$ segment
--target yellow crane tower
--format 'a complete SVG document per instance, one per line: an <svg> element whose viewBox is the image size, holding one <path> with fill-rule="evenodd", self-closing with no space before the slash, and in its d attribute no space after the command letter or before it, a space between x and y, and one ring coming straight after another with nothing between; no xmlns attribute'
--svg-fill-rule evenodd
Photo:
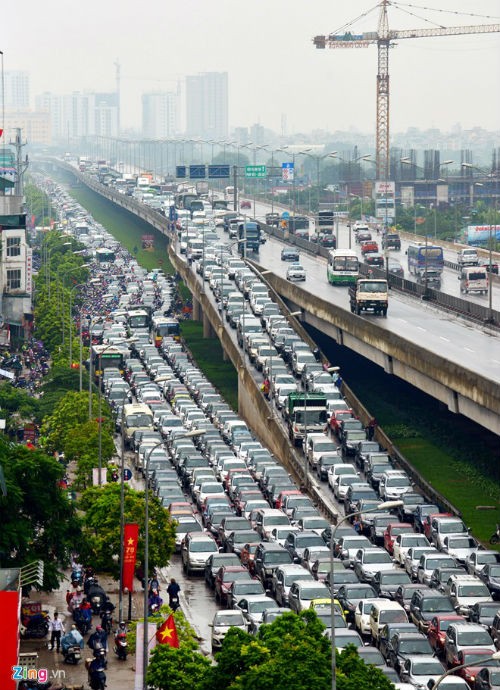
<svg viewBox="0 0 500 690"><path fill-rule="evenodd" d="M317 49L338 48L366 47L376 43L378 50L377 95L376 132L376 151L377 179L387 181L389 176L389 97L390 93L389 84L389 48L394 45L394 41L402 39L500 32L500 24L469 25L449 27L439 26L428 28L400 30L390 30L389 25L387 10L390 5L397 7L398 3L387 0L382 0L376 7L380 8L377 32L367 32L357 35L351 33L320 35L313 37L313 43Z"/></svg>

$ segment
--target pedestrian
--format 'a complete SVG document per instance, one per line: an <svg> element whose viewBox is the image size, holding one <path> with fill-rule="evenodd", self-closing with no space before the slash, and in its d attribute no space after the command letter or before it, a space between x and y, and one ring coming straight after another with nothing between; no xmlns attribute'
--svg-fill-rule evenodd
<svg viewBox="0 0 500 690"><path fill-rule="evenodd" d="M369 422L367 428L367 430L368 440L372 441L374 437L376 428L377 427L377 423L376 418L372 417Z"/></svg>
<svg viewBox="0 0 500 690"><path fill-rule="evenodd" d="M262 387L262 391L266 399L269 400L270 386L270 382L268 377L266 376L263 382Z"/></svg>
<svg viewBox="0 0 500 690"><path fill-rule="evenodd" d="M342 390L342 386L343 380L340 374L339 374L335 382L336 385L339 390Z"/></svg>
<svg viewBox="0 0 500 690"><path fill-rule="evenodd" d="M53 620L49 621L49 629L51 633L50 645L49 649L52 650L55 642L57 648L57 652L61 651L60 650L60 646L61 636L63 630L63 626L61 620L59 620L58 613L59 612L55 611Z"/></svg>
<svg viewBox="0 0 500 690"><path fill-rule="evenodd" d="M171 578L170 584L169 584L167 588L167 592L169 596L169 605L172 609L172 600L178 598L180 590L181 589L179 585L174 578Z"/></svg>

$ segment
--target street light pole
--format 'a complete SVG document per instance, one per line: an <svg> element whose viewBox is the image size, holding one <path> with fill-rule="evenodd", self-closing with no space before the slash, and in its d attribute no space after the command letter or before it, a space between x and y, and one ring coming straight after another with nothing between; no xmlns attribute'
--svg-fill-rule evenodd
<svg viewBox="0 0 500 690"><path fill-rule="evenodd" d="M331 665L332 679L331 690L337 690L336 675L336 656L335 633L335 614L334 591L334 548L335 538L338 528L352 517L371 512L386 511L402 506L404 502L401 500L383 502L373 508L361 511L356 511L345 516L337 523L332 531L330 541L330 566L331 570L330 577L330 584L331 594L330 598L331 604L330 617L331 633Z"/></svg>
<svg viewBox="0 0 500 690"><path fill-rule="evenodd" d="M432 690L437 690L443 680L450 675L456 673L456 671L465 668L472 666L484 666L487 662L500 660L500 651L497 651L486 657L473 660L473 661L456 666L454 666L446 671L437 679L436 683L432 686Z"/></svg>

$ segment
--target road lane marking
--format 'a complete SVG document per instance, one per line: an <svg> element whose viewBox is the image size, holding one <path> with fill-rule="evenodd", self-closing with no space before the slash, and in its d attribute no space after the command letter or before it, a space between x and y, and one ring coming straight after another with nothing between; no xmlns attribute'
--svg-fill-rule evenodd
<svg viewBox="0 0 500 690"><path fill-rule="evenodd" d="M474 350L468 347L464 346L464 350L465 349L470 352L472 353L475 352Z"/></svg>
<svg viewBox="0 0 500 690"><path fill-rule="evenodd" d="M418 329L425 332L426 330L426 329L420 326L417 326Z"/></svg>
<svg viewBox="0 0 500 690"><path fill-rule="evenodd" d="M441 339L447 342L449 342L451 341L447 338L443 336L439 336L440 338Z"/></svg>

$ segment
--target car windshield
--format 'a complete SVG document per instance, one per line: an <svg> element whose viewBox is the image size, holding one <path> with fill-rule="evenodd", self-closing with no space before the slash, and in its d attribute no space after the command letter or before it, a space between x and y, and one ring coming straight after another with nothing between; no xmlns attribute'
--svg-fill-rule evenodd
<svg viewBox="0 0 500 690"><path fill-rule="evenodd" d="M266 527L270 526L289 525L289 521L286 515L281 516L277 515L278 516L270 516L265 518L265 523Z"/></svg>
<svg viewBox="0 0 500 690"><path fill-rule="evenodd" d="M330 594L324 586L320 587L319 586L315 587L303 587L300 593L300 598L303 600L308 600L328 598Z"/></svg>
<svg viewBox="0 0 500 690"><path fill-rule="evenodd" d="M391 583L396 584L406 583L409 582L408 575L404 572L395 571L397 572L390 572L381 574L381 582L385 584Z"/></svg>
<svg viewBox="0 0 500 690"><path fill-rule="evenodd" d="M449 534L466 532L466 529L462 522L456 521L447 521L439 524L439 531L443 534Z"/></svg>
<svg viewBox="0 0 500 690"><path fill-rule="evenodd" d="M455 563L453 559L451 559L429 558L431 559L427 559L426 565L426 569L431 571L440 567L454 567Z"/></svg>
<svg viewBox="0 0 500 690"><path fill-rule="evenodd" d="M235 612L234 614L224 613L218 613L215 617L213 622L214 626L241 626L245 625L245 621L243 615L239 612Z"/></svg>
<svg viewBox="0 0 500 690"><path fill-rule="evenodd" d="M369 614L373 605L373 603L369 600L362 600L364 601L360 602L361 608L363 614Z"/></svg>
<svg viewBox="0 0 500 690"><path fill-rule="evenodd" d="M401 542L401 544L405 547L419 546L424 547L428 544L426 537L422 535L405 535Z"/></svg>
<svg viewBox="0 0 500 690"><path fill-rule="evenodd" d="M422 601L422 611L427 613L438 612L450 612L454 611L452 603L445 597L439 597L434 598L424 598Z"/></svg>
<svg viewBox="0 0 500 690"><path fill-rule="evenodd" d="M250 613L263 613L267 609L276 606L275 602L269 598L268 602L264 600L260 601L253 601L249 602L248 609Z"/></svg>
<svg viewBox="0 0 500 690"><path fill-rule="evenodd" d="M489 591L486 585L477 583L478 584L466 584L458 586L458 595L464 597L489 597Z"/></svg>
<svg viewBox="0 0 500 690"><path fill-rule="evenodd" d="M449 538L448 545L451 548L457 549L458 548L462 549L471 548L476 548L476 544L473 538L466 537L456 537L452 538Z"/></svg>
<svg viewBox="0 0 500 690"><path fill-rule="evenodd" d="M368 564L381 563L392 563L392 559L388 553L384 551L372 553L365 553L363 558L363 562Z"/></svg>
<svg viewBox="0 0 500 690"><path fill-rule="evenodd" d="M234 591L239 595L257 593L264 593L263 588L259 580L252 580L248 582L243 581L239 582L235 582Z"/></svg>
<svg viewBox="0 0 500 690"><path fill-rule="evenodd" d="M490 567L489 571L489 575L492 577L500 577L500 565L496 565L492 567Z"/></svg>
<svg viewBox="0 0 500 690"><path fill-rule="evenodd" d="M310 546L324 546L325 544L324 540L318 535L304 535L298 534L296 538L296 547L302 548Z"/></svg>
<svg viewBox="0 0 500 690"><path fill-rule="evenodd" d="M291 562L291 557L288 551L280 551L269 553L264 556L264 562L267 566L267 564L283 564Z"/></svg>
<svg viewBox="0 0 500 690"><path fill-rule="evenodd" d="M192 540L189 547L190 552L197 553L204 553L202 552L210 553L215 552L218 550L216 542L213 540L202 540L204 541Z"/></svg>
<svg viewBox="0 0 500 690"><path fill-rule="evenodd" d="M406 487L411 485L411 484L410 480L406 477L392 477L387 479L386 486L393 487Z"/></svg>
<svg viewBox="0 0 500 690"><path fill-rule="evenodd" d="M458 625L457 627L458 632L457 636L457 640L460 646L464 647L471 646L480 646L484 645L487 649L492 644L492 640L489 634L486 630L460 630Z"/></svg>
<svg viewBox="0 0 500 690"><path fill-rule="evenodd" d="M411 640L401 640L399 646L399 653L422 654L432 654L432 650L427 639L412 638Z"/></svg>
<svg viewBox="0 0 500 690"><path fill-rule="evenodd" d="M341 633L335 635L335 643L337 648L342 648L349 644L357 644L358 640L356 636L352 635L344 635Z"/></svg>
<svg viewBox="0 0 500 690"><path fill-rule="evenodd" d="M403 623L407 622L407 618L406 614L404 610L387 610L381 612L379 620L380 623Z"/></svg>
<svg viewBox="0 0 500 690"><path fill-rule="evenodd" d="M233 571L225 572L223 578L224 582L232 582L244 580L248 580L250 576L248 570L244 570L240 571Z"/></svg>
<svg viewBox="0 0 500 690"><path fill-rule="evenodd" d="M346 538L343 539L342 544L343 549L362 548L372 546L371 542L366 538L353 537L352 539Z"/></svg>
<svg viewBox="0 0 500 690"><path fill-rule="evenodd" d="M425 676L432 675L436 675L440 676L444 671L443 667L439 661L417 661L413 663L412 670L412 675L421 675Z"/></svg>

